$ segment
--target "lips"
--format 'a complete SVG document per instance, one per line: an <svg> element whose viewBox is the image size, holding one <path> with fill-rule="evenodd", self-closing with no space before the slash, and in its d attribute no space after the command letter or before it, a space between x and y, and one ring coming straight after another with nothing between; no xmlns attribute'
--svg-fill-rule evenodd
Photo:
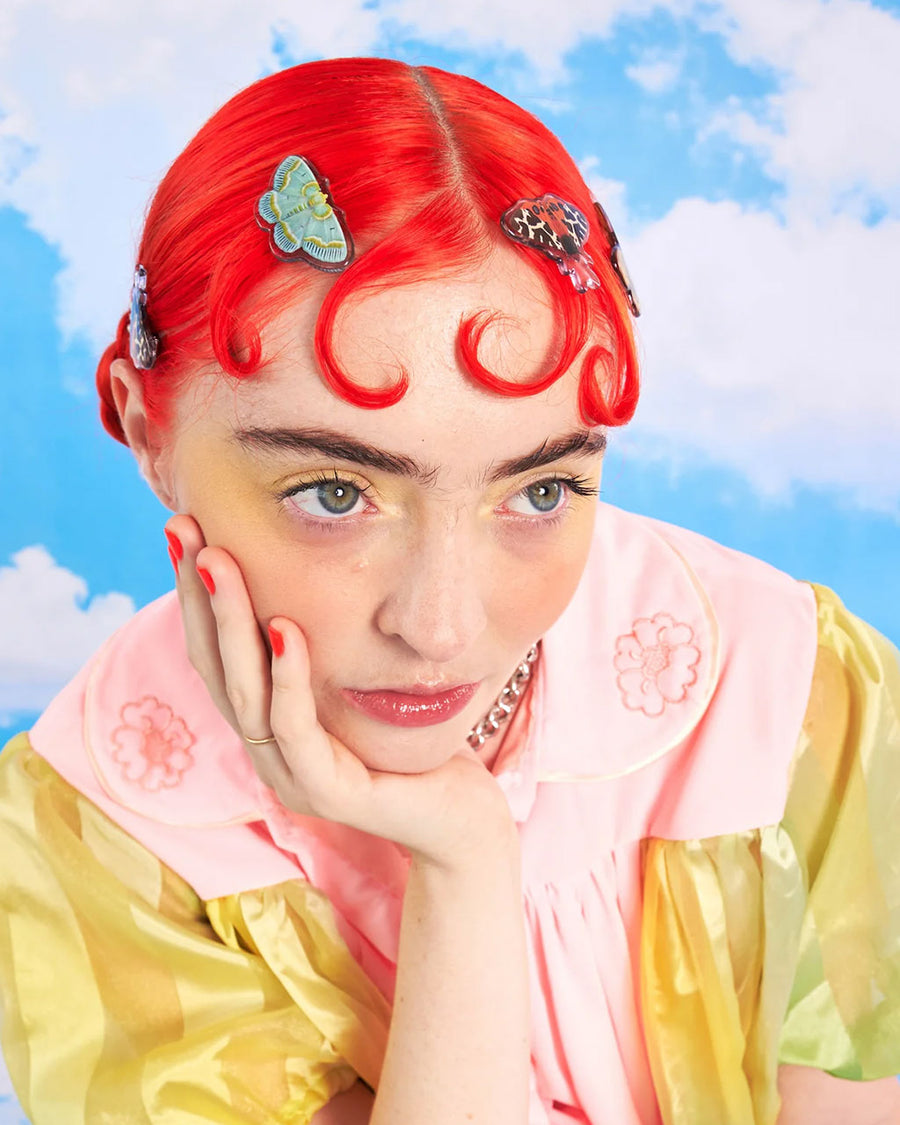
<svg viewBox="0 0 900 1125"><path fill-rule="evenodd" d="M479 687L479 682L453 686L438 693L418 685L398 690L359 691L352 689L343 689L342 694L355 708L372 718L395 726L412 727L427 726L446 721L461 712L470 701Z"/></svg>

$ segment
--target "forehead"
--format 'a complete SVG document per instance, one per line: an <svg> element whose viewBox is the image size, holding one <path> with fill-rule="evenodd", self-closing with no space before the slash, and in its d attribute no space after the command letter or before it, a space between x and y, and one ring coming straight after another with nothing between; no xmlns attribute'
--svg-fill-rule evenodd
<svg viewBox="0 0 900 1125"><path fill-rule="evenodd" d="M532 449L543 440L583 428L577 407L581 359L552 386L534 395L503 396L480 385L467 373L459 357L458 338L460 322L482 311L499 314L479 348L479 360L502 379L519 384L534 380L554 364L560 337L538 276L509 251L467 275L401 285L361 297L353 295L339 311L334 335L336 355L345 376L361 387L383 389L395 382L402 366L410 383L404 398L390 407L366 410L342 399L319 373L313 346L313 333L321 302L333 280L323 275L284 309L261 334L267 362L258 373L236 384L213 370L201 375L179 405L179 419L185 432L200 432L226 440L237 430L250 427L273 428L328 427L367 443L435 465L466 470Z"/></svg>

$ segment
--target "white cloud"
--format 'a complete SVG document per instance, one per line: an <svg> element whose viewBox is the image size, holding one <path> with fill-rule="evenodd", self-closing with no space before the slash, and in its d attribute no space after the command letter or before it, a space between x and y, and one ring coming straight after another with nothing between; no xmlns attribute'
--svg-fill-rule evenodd
<svg viewBox="0 0 900 1125"><path fill-rule="evenodd" d="M671 89L677 82L681 74L684 61L682 55L664 54L657 52L645 52L640 61L625 68L626 75L649 93L660 93Z"/></svg>
<svg viewBox="0 0 900 1125"><path fill-rule="evenodd" d="M58 565L42 544L22 548L12 556L12 566L0 567L0 621L4 622L0 636L0 712L40 711L85 662L107 637L136 613L131 597L118 592L96 595L87 602L88 588L83 578Z"/></svg>
<svg viewBox="0 0 900 1125"><path fill-rule="evenodd" d="M625 248L645 314L638 323L645 355L643 399L632 427L635 441L645 434L667 457L679 445L742 471L763 493L785 493L793 481L848 488L856 501L900 515L900 460L896 453L900 422L900 395L896 357L900 352L900 324L896 315L896 295L900 290L900 221L886 221L872 228L845 214L820 225L799 218L783 224L770 213L749 211L736 203L682 200L662 219L645 227Z"/></svg>
<svg viewBox="0 0 900 1125"><path fill-rule="evenodd" d="M875 202L900 214L900 66L900 19L862 0L791 0L723 0L712 16L707 15L704 22L720 31L732 56L743 65L773 67L778 73L778 89L758 108L735 101L723 107L710 123L710 127L761 153L768 173L788 188L788 207L825 216L837 209L861 214Z"/></svg>
<svg viewBox="0 0 900 1125"><path fill-rule="evenodd" d="M602 162L595 156L591 155L583 159L579 164L579 169L594 197L602 205L621 242L631 231L631 225L627 202L627 185L621 181L602 176L600 170Z"/></svg>
<svg viewBox="0 0 900 1125"><path fill-rule="evenodd" d="M152 20L141 6L106 0L77 4L69 0L13 0L0 18L0 201L10 203L25 213L33 229L59 249L66 265L59 277L59 320L65 334L84 330L97 349L108 344L127 303L142 218L151 193L168 164L208 116L232 94L278 64L272 49L274 28L279 26L295 50L305 56L370 53L378 35L378 15L361 0L334 0L315 9L315 18L298 20L296 4L281 0L262 6L228 0L215 4L186 4L173 0L154 4Z"/></svg>

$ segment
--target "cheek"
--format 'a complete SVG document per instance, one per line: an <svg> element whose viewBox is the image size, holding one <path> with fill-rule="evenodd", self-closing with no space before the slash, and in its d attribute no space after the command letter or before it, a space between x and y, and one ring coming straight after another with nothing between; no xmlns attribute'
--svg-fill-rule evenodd
<svg viewBox="0 0 900 1125"><path fill-rule="evenodd" d="M293 620L303 631L309 645L315 680L328 678L334 662L369 629L376 595L369 555L359 548L310 546L294 542L289 544L249 542L234 554L241 567L257 618L263 627L272 616L281 615Z"/></svg>
<svg viewBox="0 0 900 1125"><path fill-rule="evenodd" d="M582 576L589 552L594 519L594 511L587 511L560 534L549 533L545 543L533 538L529 539L527 549L518 550L508 549L499 553L494 563L494 579L491 590L491 615L500 632L519 642L529 643L549 629L567 607Z"/></svg>

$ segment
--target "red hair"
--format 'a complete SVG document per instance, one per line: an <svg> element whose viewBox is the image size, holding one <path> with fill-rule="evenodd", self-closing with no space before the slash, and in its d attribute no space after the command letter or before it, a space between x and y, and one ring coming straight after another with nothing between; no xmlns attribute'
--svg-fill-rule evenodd
<svg viewBox="0 0 900 1125"><path fill-rule="evenodd" d="M338 395L362 407L382 407L397 401L408 387L406 372L386 391L356 386L335 361L333 331L341 302L350 295L461 271L486 257L498 241L514 246L500 230L499 218L515 201L553 192L593 217L591 193L559 140L531 114L473 79L429 67L414 68L393 59L351 58L311 62L267 76L233 97L201 129L163 177L149 210L137 259L147 268L147 316L161 343L155 366L141 373L148 422L165 433L175 397L197 363L215 360L230 377L250 378L264 363L259 331L267 320L285 308L319 270L300 264L283 265L270 251L268 235L255 221L257 199L271 186L274 170L289 152L307 157L327 179L357 246L369 247L339 276L323 301L315 328L315 353L324 378ZM562 341L554 366L527 383L506 383L478 360L479 341L502 313L484 309L460 324L457 350L466 372L479 383L502 395L531 395L550 385L567 370L595 331L608 343L587 348L580 377L579 408L586 425L620 426L632 418L638 399L638 364L628 305L609 262L603 235L593 222L586 247L603 287L580 295L552 261L531 248L515 246L544 282ZM126 442L110 387L110 362L128 356L127 313L97 367L102 424L117 441ZM267 298L265 320L251 298L261 285L280 276L290 280Z"/></svg>

